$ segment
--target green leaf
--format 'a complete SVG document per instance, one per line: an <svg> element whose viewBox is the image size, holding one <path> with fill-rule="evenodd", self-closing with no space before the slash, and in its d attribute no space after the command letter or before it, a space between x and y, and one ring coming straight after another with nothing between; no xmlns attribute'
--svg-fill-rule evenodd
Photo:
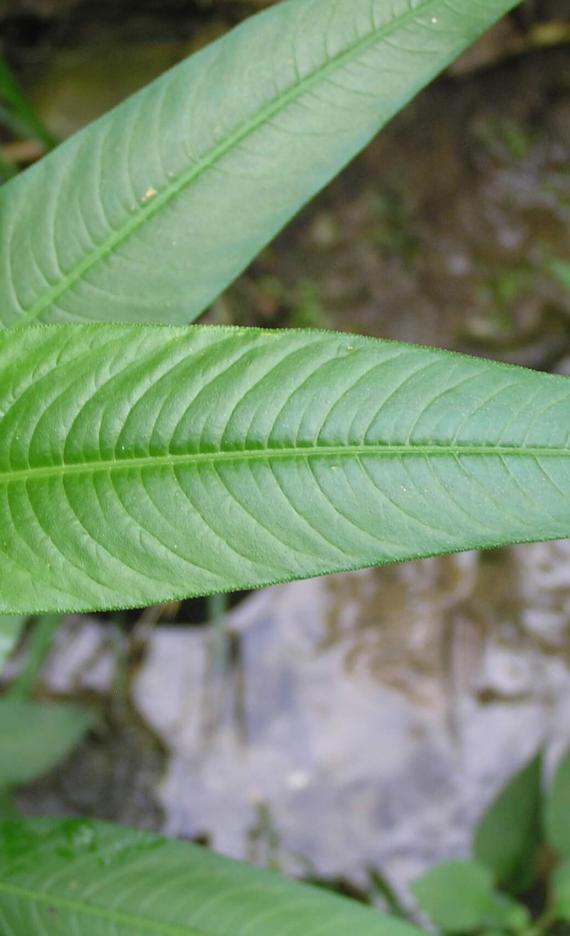
<svg viewBox="0 0 570 936"><path fill-rule="evenodd" d="M93 325L45 327L4 332L0 344L0 613L25 613L139 606L191 595L214 593L471 548L564 537L570 533L570 382L566 379L430 349L334 333L198 327L182 328Z"/></svg>
<svg viewBox="0 0 570 936"><path fill-rule="evenodd" d="M411 889L420 907L429 917L434 924L449 933L467 933L485 926L494 895L492 875L488 869L470 861L451 861L437 866L415 881L412 885Z"/></svg>
<svg viewBox="0 0 570 936"><path fill-rule="evenodd" d="M0 671L16 644L19 638L27 619L27 616L0 616Z"/></svg>
<svg viewBox="0 0 570 936"><path fill-rule="evenodd" d="M559 763L546 799L545 808L545 825L548 842L558 853L570 859L570 749Z"/></svg>
<svg viewBox="0 0 570 936"><path fill-rule="evenodd" d="M515 5L519 0L348 0L288 0L257 15L171 71L82 132L0 191L0 322L5 326L36 321L102 320L188 322L195 318L302 206L337 173L395 113L481 33Z"/></svg>
<svg viewBox="0 0 570 936"><path fill-rule="evenodd" d="M485 915L484 926L517 933L526 930L531 919L530 913L526 906L506 894L496 891L493 895L490 905Z"/></svg>
<svg viewBox="0 0 570 936"><path fill-rule="evenodd" d="M7 109L2 108L2 116L7 125L16 132L31 136L40 140L46 147L51 148L56 144L56 140L42 124L28 103L19 85L5 60L0 55L0 101L5 105Z"/></svg>
<svg viewBox="0 0 570 936"><path fill-rule="evenodd" d="M6 936L27 933L92 936L147 936L302 936L356 936L419 936L419 930L359 904L319 889L294 883L278 875L243 865L184 842L166 840L144 832L88 821L38 821L0 825L0 916Z"/></svg>
<svg viewBox="0 0 570 936"><path fill-rule="evenodd" d="M0 702L0 789L26 783L40 776L64 758L83 736L92 722L91 714L72 705L48 703L40 704L13 698L2 698Z"/></svg>
<svg viewBox="0 0 570 936"><path fill-rule="evenodd" d="M567 860L556 869L552 876L550 884L550 901L552 916L557 921L561 920L570 922L570 860Z"/></svg>
<svg viewBox="0 0 570 936"><path fill-rule="evenodd" d="M522 892L532 884L536 874L536 863L541 834L541 778L542 758L537 756L513 777L499 794L481 820L475 834L473 846L474 857L492 871L497 883L516 894Z"/></svg>
<svg viewBox="0 0 570 936"><path fill-rule="evenodd" d="M560 259L551 261L548 265L548 269L558 281L561 285L570 291L570 262Z"/></svg>

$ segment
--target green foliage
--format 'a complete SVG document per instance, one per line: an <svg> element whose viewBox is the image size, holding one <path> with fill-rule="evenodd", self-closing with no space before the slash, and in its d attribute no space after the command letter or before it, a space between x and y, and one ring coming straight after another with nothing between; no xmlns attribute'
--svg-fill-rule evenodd
<svg viewBox="0 0 570 936"><path fill-rule="evenodd" d="M16 644L27 620L26 616L0 616L0 671Z"/></svg>
<svg viewBox="0 0 570 936"><path fill-rule="evenodd" d="M332 333L196 327L186 328L93 325L47 327L5 332L0 341L0 542L1 612L8 613L94 609L155 603L178 597L231 590L464 549L567 536L570 531L570 449L566 430L570 417L570 384L567 379L418 347Z"/></svg>
<svg viewBox="0 0 570 936"><path fill-rule="evenodd" d="M518 0L337 0L288 0L255 17L173 70L0 190L0 413L0 611L18 614L140 605L465 549L564 537L570 534L570 393L568 380L427 349L336 334L145 326L142 322L185 323L193 320L302 206L337 173L414 94ZM175 936L281 936L292 933L412 936L414 929L358 905L219 858L192 846L96 823L31 821L3 824L0 833L0 924L9 936L25 932ZM415 896L434 924L451 933L545 932L546 923L569 916L568 867L562 863L552 881L550 914L531 929L528 911L495 886L521 891L534 879L541 766L536 759L502 792L478 827L473 861L451 862L432 870L413 885ZM0 789L29 781L65 755L90 725L90 715L70 706L39 706L26 698L55 619L37 642L16 694L0 700ZM545 808L548 839L559 855L570 855L570 754L556 774ZM0 62L0 90L12 119L34 120L7 69ZM20 624L2 619L0 633L5 656ZM322 313L313 295L301 310L314 321ZM53 324L50 328L8 329L37 322ZM563 260L551 272L565 283Z"/></svg>
<svg viewBox="0 0 570 936"><path fill-rule="evenodd" d="M493 906L494 891L492 874L488 869L473 861L452 861L437 866L415 881L411 889L419 904L434 924L449 933L455 934L468 933L483 927L491 913Z"/></svg>
<svg viewBox="0 0 570 936"><path fill-rule="evenodd" d="M46 129L39 120L27 101L20 87L6 61L0 55L0 121L17 133L39 139L48 148L53 147L56 142L52 135Z"/></svg>
<svg viewBox="0 0 570 936"><path fill-rule="evenodd" d="M543 936L556 924L570 920L570 864L567 859L557 866L547 883L548 901L538 919L532 921L529 909L509 895L495 889L496 884L516 892L526 891L537 882L539 850L543 847L545 832L551 846L564 856L570 839L570 752L562 760L549 790L544 793L542 778L542 756L538 755L509 781L493 802L475 830L473 846L474 861L452 862L436 866L412 885L412 890L420 906L437 926L448 933L474 933L483 931L485 936L497 936L501 933L525 936ZM540 820L544 808L546 818L545 831Z"/></svg>
<svg viewBox="0 0 570 936"><path fill-rule="evenodd" d="M559 763L546 799L545 808L545 823L547 839L556 852L565 857L570 858L570 749Z"/></svg>
<svg viewBox="0 0 570 936"><path fill-rule="evenodd" d="M65 704L37 704L30 701L8 697L0 699L0 730L1 746L0 769L0 790L31 781L54 766L69 753L85 733L92 722L91 715L78 707Z"/></svg>
<svg viewBox="0 0 570 936"><path fill-rule="evenodd" d="M551 898L552 914L554 919L563 921L570 922L570 859L568 859L556 869L553 875L551 885Z"/></svg>
<svg viewBox="0 0 570 936"><path fill-rule="evenodd" d="M482 819L476 831L473 846L473 853L477 860L488 867L493 873L495 880L504 888L515 893L525 891L535 879L537 855L541 837L540 811L541 807L541 757L537 756L517 774L512 779L501 792Z"/></svg>
<svg viewBox="0 0 570 936"><path fill-rule="evenodd" d="M560 259L551 261L548 265L548 269L558 281L561 285L570 291L570 262Z"/></svg>
<svg viewBox="0 0 570 936"><path fill-rule="evenodd" d="M298 885L273 873L250 868L186 843L165 840L146 833L95 822L42 820L0 825L0 913L6 936L44 932L67 936L105 936L119 933L123 936L269 936L320 936L326 930L327 936L419 936L418 929L321 889Z"/></svg>
<svg viewBox="0 0 570 936"><path fill-rule="evenodd" d="M252 18L165 75L62 146L56 152L0 190L0 322L5 326L39 321L100 320L188 322L194 319L303 205L343 167L395 113L481 33L517 4L518 0L463 0L452 5L445 0L338 0L287 0Z"/></svg>

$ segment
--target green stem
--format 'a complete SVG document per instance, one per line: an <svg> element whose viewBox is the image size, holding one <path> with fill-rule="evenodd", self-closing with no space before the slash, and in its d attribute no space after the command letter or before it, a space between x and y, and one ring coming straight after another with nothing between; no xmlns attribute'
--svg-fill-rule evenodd
<svg viewBox="0 0 570 936"><path fill-rule="evenodd" d="M36 621L31 633L29 645L27 649L27 657L23 670L15 680L7 692L7 697L22 699L26 699L31 696L35 680L51 648L55 634L63 619L62 615L45 615Z"/></svg>

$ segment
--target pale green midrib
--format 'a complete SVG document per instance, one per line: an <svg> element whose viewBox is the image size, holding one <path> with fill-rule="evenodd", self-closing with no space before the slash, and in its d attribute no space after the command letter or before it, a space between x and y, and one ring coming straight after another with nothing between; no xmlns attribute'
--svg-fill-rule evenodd
<svg viewBox="0 0 570 936"><path fill-rule="evenodd" d="M157 936L209 936L208 932L191 927L163 923L120 911L111 910L86 903L82 901L65 898L57 895L40 892L4 882L0 882L0 894L18 898L46 905L53 908L106 920L112 923L133 927L136 934L140 932L153 933Z"/></svg>
<svg viewBox="0 0 570 936"><path fill-rule="evenodd" d="M480 456L541 458L546 457L570 457L570 448L447 444L424 445L420 444L395 445L383 444L305 446L240 450L221 450L205 452L127 457L86 462L64 463L0 471L0 484L22 481L124 470L186 467L203 464L216 464L236 462L266 461L314 458L340 459L367 457L389 458L412 457L445 457Z"/></svg>
<svg viewBox="0 0 570 936"><path fill-rule="evenodd" d="M392 22L379 28L350 46L305 78L291 86L288 90L261 109L251 118L239 126L224 140L187 171L182 173L178 178L174 177L166 187L145 204L141 204L138 211L93 251L77 264L56 284L42 295L31 307L16 318L7 328L24 326L41 315L43 311L75 284L94 266L110 254L181 192L202 176L230 151L316 84L374 45L389 36L396 30L430 9L442 4L442 0L427 0L423 6L410 11Z"/></svg>

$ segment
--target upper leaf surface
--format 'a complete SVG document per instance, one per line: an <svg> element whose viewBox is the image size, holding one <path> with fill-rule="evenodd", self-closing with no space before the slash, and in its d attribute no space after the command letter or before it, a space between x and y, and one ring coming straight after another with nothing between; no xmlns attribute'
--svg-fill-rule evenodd
<svg viewBox="0 0 570 936"><path fill-rule="evenodd" d="M293 0L288 0L251 19L171 71L75 137L0 191L0 328L18 323L99 320L191 322L301 207L334 176L410 98L518 0Z"/></svg>
<svg viewBox="0 0 570 936"><path fill-rule="evenodd" d="M44 820L0 825L0 914L3 936L19 936L24 933L52 933L64 936L163 936L323 936L418 936L421 931L349 900L229 860L184 842L168 841L146 833L94 822Z"/></svg>
<svg viewBox="0 0 570 936"><path fill-rule="evenodd" d="M220 328L86 325L44 327L3 332L0 348L0 614L148 605L177 597L235 589L470 548L566 537L570 532L570 380L429 349L332 333Z"/></svg>

